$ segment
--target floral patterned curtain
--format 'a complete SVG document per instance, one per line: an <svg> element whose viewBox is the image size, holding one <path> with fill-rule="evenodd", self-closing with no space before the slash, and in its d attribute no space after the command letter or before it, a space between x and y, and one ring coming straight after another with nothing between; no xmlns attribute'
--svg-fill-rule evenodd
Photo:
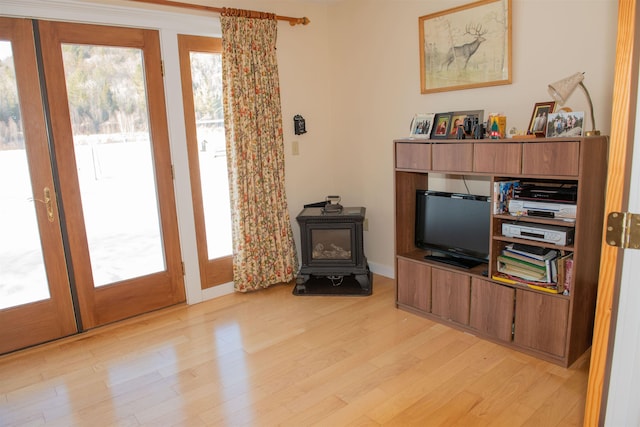
<svg viewBox="0 0 640 427"><path fill-rule="evenodd" d="M296 275L298 263L286 198L284 173L285 167L279 80L276 53L277 22L274 15L230 9L225 9L221 17L223 51L222 55L224 112L232 217L234 288L237 292L245 292L267 287L274 284L291 281Z"/></svg>

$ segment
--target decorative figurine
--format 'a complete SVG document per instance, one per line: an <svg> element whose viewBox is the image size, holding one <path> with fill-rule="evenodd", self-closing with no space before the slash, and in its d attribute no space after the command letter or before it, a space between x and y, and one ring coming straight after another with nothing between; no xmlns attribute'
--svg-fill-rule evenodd
<svg viewBox="0 0 640 427"><path fill-rule="evenodd" d="M474 125L473 134L473 138L476 139L483 139L485 131L483 123L477 123Z"/></svg>
<svg viewBox="0 0 640 427"><path fill-rule="evenodd" d="M497 120L492 120L492 122L489 135L490 139L500 139L500 135L499 126Z"/></svg>

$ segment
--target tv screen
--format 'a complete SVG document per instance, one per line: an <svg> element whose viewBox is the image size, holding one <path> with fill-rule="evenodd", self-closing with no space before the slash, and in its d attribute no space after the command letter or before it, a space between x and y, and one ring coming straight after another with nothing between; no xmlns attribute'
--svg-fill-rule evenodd
<svg viewBox="0 0 640 427"><path fill-rule="evenodd" d="M426 258L466 268L470 268L481 263L486 263L489 257L491 204L489 198L485 196L452 193L423 190L416 190L416 209L415 242L416 246L423 249L433 251Z"/></svg>

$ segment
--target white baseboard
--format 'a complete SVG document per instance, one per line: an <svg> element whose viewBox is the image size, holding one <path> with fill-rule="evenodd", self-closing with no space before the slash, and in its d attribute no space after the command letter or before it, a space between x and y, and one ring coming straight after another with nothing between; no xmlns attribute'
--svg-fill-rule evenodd
<svg viewBox="0 0 640 427"><path fill-rule="evenodd" d="M393 279L395 278L394 272L394 268L386 265L369 262L369 267L371 271L375 274L387 277Z"/></svg>
<svg viewBox="0 0 640 427"><path fill-rule="evenodd" d="M233 282L229 282L224 284L205 289L202 292L202 301L210 300L216 298L233 293L234 291Z"/></svg>

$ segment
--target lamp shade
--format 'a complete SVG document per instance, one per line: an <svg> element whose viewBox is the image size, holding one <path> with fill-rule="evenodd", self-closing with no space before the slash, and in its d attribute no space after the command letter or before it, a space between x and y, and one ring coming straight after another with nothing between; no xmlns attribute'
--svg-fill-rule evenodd
<svg viewBox="0 0 640 427"><path fill-rule="evenodd" d="M595 117L593 109L593 105L590 94L584 84L582 83L584 79L584 72L578 72L570 76L556 82L548 85L548 91L552 98L562 106L577 87L581 86L584 91L588 101L592 125L592 130L585 133L586 136L593 136L600 135L600 131L596 129L595 122Z"/></svg>
<svg viewBox="0 0 640 427"><path fill-rule="evenodd" d="M584 79L584 73L578 71L577 73L551 84L550 83L548 87L548 91L552 98L561 105L563 105L576 88Z"/></svg>

